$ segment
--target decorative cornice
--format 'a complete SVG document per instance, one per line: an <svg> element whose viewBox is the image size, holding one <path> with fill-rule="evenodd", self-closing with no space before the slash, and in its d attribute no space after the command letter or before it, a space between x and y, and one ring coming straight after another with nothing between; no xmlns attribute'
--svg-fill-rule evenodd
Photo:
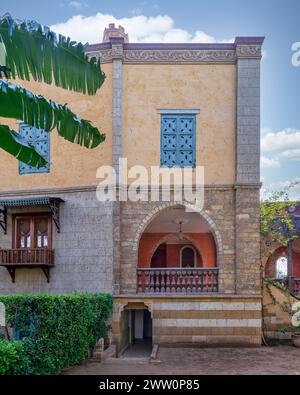
<svg viewBox="0 0 300 395"><path fill-rule="evenodd" d="M260 59L262 56L262 52L261 45L241 45L237 46L236 53L237 58L256 58Z"/></svg>
<svg viewBox="0 0 300 395"><path fill-rule="evenodd" d="M234 50L192 50L186 49L188 50L124 50L124 63L235 63L236 58Z"/></svg>
<svg viewBox="0 0 300 395"><path fill-rule="evenodd" d="M100 58L101 63L109 63L116 58L123 58L123 62L129 64L152 63L159 63L163 64L168 63L188 63L192 64L199 63L225 63L234 64L236 61L236 55L234 50L147 50L124 50L124 55L120 48L118 52L114 51L114 45L113 49L106 49L95 52L88 52L87 54L95 57L98 59Z"/></svg>
<svg viewBox="0 0 300 395"><path fill-rule="evenodd" d="M134 64L152 63L169 64L179 64L183 63L192 64L210 63L217 64L223 63L228 64L235 64L238 58L261 58L261 49L264 39L263 37L238 37L233 44L127 44L117 39L113 40L109 43L92 45L87 49L87 54L92 57L100 58L102 63L112 62L113 59L123 59L123 63Z"/></svg>
<svg viewBox="0 0 300 395"><path fill-rule="evenodd" d="M113 58L112 54L112 50L111 48L109 49L104 49L100 51L95 51L87 52L87 55L91 57L95 57L97 60L100 59L101 63L111 63Z"/></svg>
<svg viewBox="0 0 300 395"><path fill-rule="evenodd" d="M123 45L119 43L112 45L111 54L112 59L123 59L124 55L123 53L124 53Z"/></svg>

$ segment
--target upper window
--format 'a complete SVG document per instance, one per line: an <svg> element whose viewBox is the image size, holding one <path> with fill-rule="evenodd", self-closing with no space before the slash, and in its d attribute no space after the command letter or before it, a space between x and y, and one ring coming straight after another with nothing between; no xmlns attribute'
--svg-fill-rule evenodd
<svg viewBox="0 0 300 395"><path fill-rule="evenodd" d="M46 132L46 131L34 128L25 124L20 124L20 134L30 145L34 147L39 154L46 159L47 163L45 167L39 168L39 169L28 165L21 162L19 162L19 174L21 175L25 174L46 173L50 173L50 133Z"/></svg>
<svg viewBox="0 0 300 395"><path fill-rule="evenodd" d="M161 167L174 168L194 168L196 165L196 115L192 115L184 114L180 115L172 114L163 114L161 117Z"/></svg>

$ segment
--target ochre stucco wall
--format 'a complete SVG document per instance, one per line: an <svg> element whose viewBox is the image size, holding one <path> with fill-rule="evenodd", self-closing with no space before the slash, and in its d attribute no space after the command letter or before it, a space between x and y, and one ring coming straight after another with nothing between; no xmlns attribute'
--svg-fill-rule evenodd
<svg viewBox="0 0 300 395"><path fill-rule="evenodd" d="M191 244L197 249L201 256L203 260L203 267L207 267L211 268L217 266L216 252L215 243L212 234L197 234L186 234L187 239L191 241ZM170 235L164 233L156 234L148 233L144 233L140 241L139 250L138 266L141 268L149 268L151 265L151 260L154 253L159 246L166 241L166 238ZM173 262L172 267L180 267L180 261L176 262Z"/></svg>
<svg viewBox="0 0 300 395"><path fill-rule="evenodd" d="M48 98L53 100L60 104L67 103L70 109L81 118L89 120L97 127L106 134L106 141L93 150L89 150L76 144L69 143L59 136L55 130L51 133L51 172L48 174L25 175L19 176L18 169L18 161L0 149L0 190L28 189L35 188L69 186L96 185L98 182L96 178L96 172L98 167L102 165L110 165L112 161L112 64L106 64L101 67L106 75L106 79L102 87L95 96L90 96L72 92L52 86L35 82L19 81L22 85L37 94L41 94ZM18 125L15 120L0 119L0 123L7 124L14 130L18 131Z"/></svg>
<svg viewBox="0 0 300 395"><path fill-rule="evenodd" d="M205 184L234 184L235 166L236 90L236 67L232 65L123 65L124 108L123 113L124 134L123 145L123 157L128 158L128 166L143 165L147 168L160 164L160 116L157 112L157 108L198 108L202 111L197 116L197 166L205 166ZM72 110L81 117L89 120L107 134L107 140L95 150L89 150L68 142L58 136L55 130L51 135L51 174L18 176L18 162L0 149L0 164L6 164L0 167L0 190L29 189L49 187L93 185L98 183L96 176L97 168L102 165L110 165L112 161L112 131L113 127L112 114L112 63L101 66L107 77L103 86L95 96L89 96L63 90L63 89L34 82L22 82L23 86L38 94L42 94L62 104L67 103ZM8 124L16 130L18 126L14 120L8 121L0 118L0 122Z"/></svg>
<svg viewBox="0 0 300 395"><path fill-rule="evenodd" d="M157 112L158 108L177 109L196 108L202 111L197 116L197 166L205 166L205 184L234 184L235 168L235 141L236 119L236 65L124 65L123 71L124 101L124 114L123 118L124 132L124 156L128 158L128 167L143 164L148 168L160 164L160 116Z"/></svg>

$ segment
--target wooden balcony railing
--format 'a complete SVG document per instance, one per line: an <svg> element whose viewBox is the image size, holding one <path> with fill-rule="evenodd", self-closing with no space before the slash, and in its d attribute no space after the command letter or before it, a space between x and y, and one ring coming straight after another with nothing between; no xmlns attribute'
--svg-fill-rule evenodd
<svg viewBox="0 0 300 395"><path fill-rule="evenodd" d="M54 251L49 249L12 249L10 250L0 250L0 265L22 265L26 266L35 265L43 265L54 266Z"/></svg>
<svg viewBox="0 0 300 395"><path fill-rule="evenodd" d="M168 269L137 269L137 293L157 293L161 294L170 293L218 293L219 289L219 269L215 268L209 269L180 269L172 268Z"/></svg>
<svg viewBox="0 0 300 395"><path fill-rule="evenodd" d="M20 249L0 250L0 267L6 267L11 277L13 282L15 282L15 273L16 269L25 268L41 268L46 276L48 283L50 280L50 268L54 267L54 251L46 248L40 249Z"/></svg>

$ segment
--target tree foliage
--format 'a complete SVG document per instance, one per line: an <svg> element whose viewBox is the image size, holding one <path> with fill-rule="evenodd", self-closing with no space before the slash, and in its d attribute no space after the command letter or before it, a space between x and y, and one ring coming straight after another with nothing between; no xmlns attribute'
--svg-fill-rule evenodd
<svg viewBox="0 0 300 395"><path fill-rule="evenodd" d="M86 56L84 46L60 35L58 36L47 27L41 25L34 21L16 21L7 14L0 18L0 77L13 78L18 78L22 80L34 80L84 94L93 95L100 89L106 77L100 68L100 61ZM87 120L83 120L72 112L66 105L58 104L39 95L35 95L20 86L8 83L0 79L0 117L15 119L48 132L56 128L59 135L68 141L76 143L88 148L95 148L105 140L105 136ZM0 147L26 164L39 168L45 166L45 159L16 132L1 124L0 131Z"/></svg>

